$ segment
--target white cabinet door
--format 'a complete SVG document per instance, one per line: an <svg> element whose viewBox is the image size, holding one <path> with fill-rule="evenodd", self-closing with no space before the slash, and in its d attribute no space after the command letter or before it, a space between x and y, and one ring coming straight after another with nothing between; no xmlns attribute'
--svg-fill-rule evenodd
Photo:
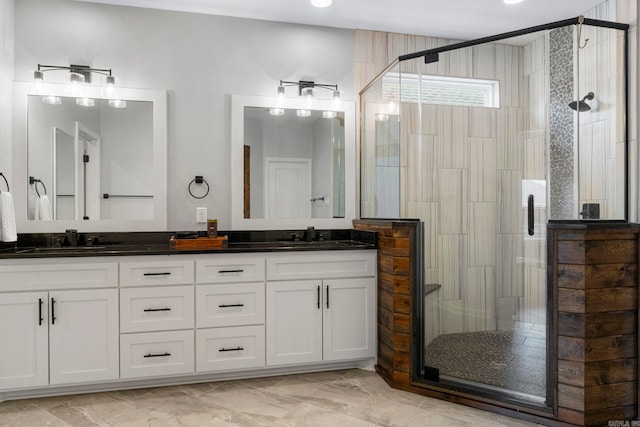
<svg viewBox="0 0 640 427"><path fill-rule="evenodd" d="M356 278L352 279L323 280L323 308L324 312L323 325L323 360L329 361L353 359L374 357L376 353L376 339L375 330L376 326L375 311L375 288L376 282L374 278Z"/></svg>
<svg viewBox="0 0 640 427"><path fill-rule="evenodd" d="M266 321L267 365L279 365L318 362L322 360L322 281L307 281L267 282L266 304L267 310Z"/></svg>
<svg viewBox="0 0 640 427"><path fill-rule="evenodd" d="M265 317L265 287L264 282L206 285L196 285L196 328L250 325L263 324Z"/></svg>
<svg viewBox="0 0 640 427"><path fill-rule="evenodd" d="M50 317L49 333L50 339L50 384L101 381L119 378L118 317L118 289L96 290L58 291L49 293Z"/></svg>
<svg viewBox="0 0 640 427"><path fill-rule="evenodd" d="M18 293L0 294L0 389L7 389L48 385L48 333L47 310L47 292L28 292Z"/></svg>
<svg viewBox="0 0 640 427"><path fill-rule="evenodd" d="M265 361L265 334L263 324L253 326L241 326L233 327L200 329L196 330L196 368L197 372L214 371L220 371L264 367Z"/></svg>

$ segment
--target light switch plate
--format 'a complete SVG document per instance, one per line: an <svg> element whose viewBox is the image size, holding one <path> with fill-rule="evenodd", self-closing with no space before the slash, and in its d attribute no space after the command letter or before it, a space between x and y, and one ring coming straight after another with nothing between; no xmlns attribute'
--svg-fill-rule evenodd
<svg viewBox="0 0 640 427"><path fill-rule="evenodd" d="M197 208L196 209L196 223L206 223L207 221L207 208L205 207L199 207Z"/></svg>

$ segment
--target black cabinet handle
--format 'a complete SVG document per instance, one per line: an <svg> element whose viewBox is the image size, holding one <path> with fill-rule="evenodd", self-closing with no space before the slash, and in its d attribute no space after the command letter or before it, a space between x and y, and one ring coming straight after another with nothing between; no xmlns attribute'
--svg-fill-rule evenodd
<svg viewBox="0 0 640 427"><path fill-rule="evenodd" d="M234 307L242 307L245 305L243 304L222 304L218 306L221 308Z"/></svg>
<svg viewBox="0 0 640 427"><path fill-rule="evenodd" d="M39 309L39 326L42 325L43 320L42 313L42 308L43 302L41 298L38 299Z"/></svg>
<svg viewBox="0 0 640 427"><path fill-rule="evenodd" d="M318 285L317 288L317 308L320 309L320 285Z"/></svg>
<svg viewBox="0 0 640 427"><path fill-rule="evenodd" d="M528 205L527 209L528 213L528 235L533 236L535 232L534 215L534 196L535 195L531 194L528 197Z"/></svg>
<svg viewBox="0 0 640 427"><path fill-rule="evenodd" d="M328 310L330 306L329 303L329 287L327 284L326 289L326 307Z"/></svg>
<svg viewBox="0 0 640 427"><path fill-rule="evenodd" d="M166 307L166 308L149 309L145 309L142 311L147 312L156 312L167 311L171 311L171 308Z"/></svg>
<svg viewBox="0 0 640 427"><path fill-rule="evenodd" d="M51 298L51 314L52 324L55 324L56 317L55 316L55 299L53 298Z"/></svg>
<svg viewBox="0 0 640 427"><path fill-rule="evenodd" d="M218 272L219 274L232 273L241 273L245 271L242 269L233 269L231 270L219 270Z"/></svg>
<svg viewBox="0 0 640 427"><path fill-rule="evenodd" d="M143 273L144 276L166 276L171 275L171 272L159 272L155 273Z"/></svg>
<svg viewBox="0 0 640 427"><path fill-rule="evenodd" d="M219 352L239 351L245 350L244 349L244 348L239 346L235 348L223 348L219 349Z"/></svg>
<svg viewBox="0 0 640 427"><path fill-rule="evenodd" d="M144 358L161 357L166 357L171 356L171 353L166 352L162 354L152 354L150 353L143 356Z"/></svg>

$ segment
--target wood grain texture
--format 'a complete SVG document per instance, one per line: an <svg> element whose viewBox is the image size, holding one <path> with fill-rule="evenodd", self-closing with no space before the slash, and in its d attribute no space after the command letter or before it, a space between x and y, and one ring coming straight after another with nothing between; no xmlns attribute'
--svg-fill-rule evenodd
<svg viewBox="0 0 640 427"><path fill-rule="evenodd" d="M575 265L567 264L562 264L558 266L558 287L566 288L579 289L612 288L613 287L632 287L637 286L638 278L638 266L634 263L624 263L622 264Z"/></svg>

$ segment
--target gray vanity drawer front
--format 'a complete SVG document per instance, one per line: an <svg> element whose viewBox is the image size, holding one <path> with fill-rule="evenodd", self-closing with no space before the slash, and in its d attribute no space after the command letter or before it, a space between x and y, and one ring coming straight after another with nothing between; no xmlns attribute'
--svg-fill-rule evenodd
<svg viewBox="0 0 640 427"><path fill-rule="evenodd" d="M120 290L120 331L124 333L184 329L193 328L194 322L194 286L183 286L151 287L137 288L125 288Z"/></svg>
<svg viewBox="0 0 640 427"><path fill-rule="evenodd" d="M125 262L120 262L120 286L145 286L193 284L194 280L194 263L192 259L176 260L165 259L161 261Z"/></svg>
<svg viewBox="0 0 640 427"><path fill-rule="evenodd" d="M181 331L156 332L133 334L123 334L120 338L120 356L121 378L151 377L191 373L194 372L195 361L194 356L194 334L193 330Z"/></svg>
<svg viewBox="0 0 640 427"><path fill-rule="evenodd" d="M198 259L196 262L196 283L227 283L250 282L264 281L265 277L265 259L262 257L249 256L249 257L238 254L221 254L207 259Z"/></svg>
<svg viewBox="0 0 640 427"><path fill-rule="evenodd" d="M263 324L265 317L265 287L264 282L251 283L200 285L196 286L196 327L200 328L207 327L233 326Z"/></svg>
<svg viewBox="0 0 640 427"><path fill-rule="evenodd" d="M58 259L57 263L50 263L15 265L0 265L0 291L25 291L59 289L75 289L79 288L86 289L95 288L114 287L118 286L118 264L114 262L108 263L61 263Z"/></svg>
<svg viewBox="0 0 640 427"><path fill-rule="evenodd" d="M374 277L376 273L376 267L377 251L344 251L310 252L286 254L278 254L270 255L267 259L267 281L273 281L307 279L320 279L362 277Z"/></svg>
<svg viewBox="0 0 640 427"><path fill-rule="evenodd" d="M265 334L264 325L259 326L246 326L222 328L200 329L196 330L196 370L199 372L265 367Z"/></svg>

